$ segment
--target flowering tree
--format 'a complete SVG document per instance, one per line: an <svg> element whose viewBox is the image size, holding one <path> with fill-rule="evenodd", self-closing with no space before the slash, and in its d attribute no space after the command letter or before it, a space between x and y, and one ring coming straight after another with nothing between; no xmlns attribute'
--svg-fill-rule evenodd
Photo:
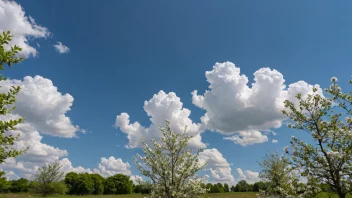
<svg viewBox="0 0 352 198"><path fill-rule="evenodd" d="M283 156L281 157L277 153L273 154L266 154L263 160L259 163L261 170L259 176L264 181L269 182L265 192L282 197L285 197L289 195L297 195L298 179L289 166L288 162Z"/></svg>
<svg viewBox="0 0 352 198"><path fill-rule="evenodd" d="M320 191L318 187L311 183L317 182L310 179L307 180L306 184L303 184L300 180L300 170L290 165L288 159L284 156L279 156L277 152L274 154L266 154L263 160L259 163L261 170L259 177L263 180L267 182L267 185L264 193L268 193L282 198L292 197L309 198L317 197Z"/></svg>
<svg viewBox="0 0 352 198"><path fill-rule="evenodd" d="M207 164L200 164L198 158L200 150L198 150L196 154L192 154L192 150L187 148L188 143L191 137L186 134L186 127L183 134L175 134L170 127L170 123L166 120L166 128L160 128L162 135L160 138L161 142L159 145L153 138L151 141L155 149L152 149L143 141L144 146L143 150L145 157L138 155L134 160L142 175L150 178L153 183L151 197L157 197L178 198L185 197L190 198L199 196L204 190L201 186L202 179L195 176L196 172L204 168ZM141 160L144 163L140 163Z"/></svg>
<svg viewBox="0 0 352 198"><path fill-rule="evenodd" d="M309 133L314 140L314 144L307 143L293 136L291 142L292 149L286 148L286 152L291 156L290 164L302 170L302 176L307 177L311 185L317 185L320 181L330 185L334 191L338 194L339 198L344 198L347 193L351 193L352 182L351 178L352 172L352 121L351 117L352 111L352 92L348 93L343 93L341 87L337 84L337 80L335 77L331 79L332 83L330 87L324 91L331 97L325 97L318 93L317 88L313 88L313 94L303 97L299 93L296 97L299 103L297 104L291 101L286 100L285 103L286 110L283 110L283 113L296 123L287 125L291 128L303 130ZM352 84L352 79L349 83Z"/></svg>

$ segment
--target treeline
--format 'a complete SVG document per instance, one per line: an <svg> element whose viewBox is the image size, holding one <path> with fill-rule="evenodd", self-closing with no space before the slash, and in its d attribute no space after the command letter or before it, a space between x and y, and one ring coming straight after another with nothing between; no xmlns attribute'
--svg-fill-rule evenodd
<svg viewBox="0 0 352 198"><path fill-rule="evenodd" d="M144 182L140 184L135 185L132 181L128 175L118 174L105 178L98 174L94 174L82 173L79 174L74 172L71 172L66 174L64 182L67 186L67 194L74 195L88 195L92 194L96 195L107 194L126 194L139 193L148 194L151 190L151 186L150 186Z"/></svg>
<svg viewBox="0 0 352 198"><path fill-rule="evenodd" d="M105 178L98 174L79 173L71 172L66 174L64 180L59 183L64 183L66 189L64 193L72 195L90 195L113 194L129 194L136 193L149 194L151 191L151 185L146 182L141 182L141 184L134 185L132 181L129 176L121 174L117 174L111 177ZM32 191L35 182L31 181L27 179L23 178L16 180L11 180L7 182L5 178L1 178L4 180L0 182L0 192L7 193L11 192L12 193L27 192Z"/></svg>
<svg viewBox="0 0 352 198"><path fill-rule="evenodd" d="M215 193L234 192L258 192L261 190L266 190L268 186L268 184L269 183L260 181L253 184L248 184L245 180L241 180L234 186L229 187L229 185L225 183L225 184L220 183L214 184L209 183L205 185L204 183L201 187L206 188L208 193Z"/></svg>

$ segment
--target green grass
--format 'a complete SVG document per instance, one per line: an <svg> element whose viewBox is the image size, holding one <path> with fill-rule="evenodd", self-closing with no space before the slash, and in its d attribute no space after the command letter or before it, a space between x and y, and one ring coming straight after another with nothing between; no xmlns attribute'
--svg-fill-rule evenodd
<svg viewBox="0 0 352 198"><path fill-rule="evenodd" d="M253 192L236 192L232 193L225 193L205 194L201 197L203 198L255 198L257 193ZM68 195L50 196L46 198L143 198L146 196L144 195L138 194L134 194L132 195L101 195L75 196ZM31 198L35 197L28 194L7 194L3 195L0 195L0 198ZM324 193L323 192L319 198L328 198L327 194ZM352 198L352 195L347 194L346 198ZM334 198L336 198L339 196L334 196Z"/></svg>

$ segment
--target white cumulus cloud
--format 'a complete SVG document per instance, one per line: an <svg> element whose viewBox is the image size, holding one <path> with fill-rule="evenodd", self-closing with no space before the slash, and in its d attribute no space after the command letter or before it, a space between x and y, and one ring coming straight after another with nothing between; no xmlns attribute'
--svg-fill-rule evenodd
<svg viewBox="0 0 352 198"><path fill-rule="evenodd" d="M30 40L40 38L47 38L50 34L47 28L36 24L34 19L30 16L26 16L24 9L18 4L14 1L0 1L0 32L9 30L14 37L10 44L11 45L19 45L22 49L20 55L27 57L32 56L36 56L37 51L30 42Z"/></svg>
<svg viewBox="0 0 352 198"><path fill-rule="evenodd" d="M193 137L190 141L190 146L196 148L203 148L207 146L201 141L200 133L204 131L201 129L200 124L193 123L189 117L191 112L188 108L183 108L183 104L174 92L166 93L164 91L160 91L156 94L149 100L144 102L144 109L148 116L150 116L151 125L149 127L145 127L139 124L138 122L130 123L130 116L126 113L122 113L116 117L115 126L120 128L120 130L128 135L129 142L127 147L132 148L140 147L143 140L148 143L150 139L154 139L159 140L161 133L159 127L161 126L165 126L165 120L169 120L171 123L171 127L175 133L183 133L186 125L187 127L187 133Z"/></svg>
<svg viewBox="0 0 352 198"><path fill-rule="evenodd" d="M244 180L248 182L246 183L252 184L256 182L259 182L260 180L259 176L259 172L255 172L248 170L247 169L244 173L242 170L243 169L237 168L236 170L239 176L239 180Z"/></svg>
<svg viewBox="0 0 352 198"><path fill-rule="evenodd" d="M116 174L120 174L131 175L131 171L130 169L131 167L129 163L127 161L126 163L121 160L123 159L119 158L115 159L116 158L112 156L108 158L101 157L101 161L98 166L98 169L94 169L94 172L98 173L104 176L105 177L111 176Z"/></svg>
<svg viewBox="0 0 352 198"><path fill-rule="evenodd" d="M274 139L272 139L272 143L278 143L278 140Z"/></svg>
<svg viewBox="0 0 352 198"><path fill-rule="evenodd" d="M64 45L60 42L56 42L58 43L54 45L54 47L58 53L59 52L61 54L67 53L71 50L66 46Z"/></svg>
<svg viewBox="0 0 352 198"><path fill-rule="evenodd" d="M69 94L61 94L58 90L56 86L54 86L51 80L40 76L31 77L27 76L22 80L12 80L0 81L0 92L6 92L13 86L20 86L21 90L18 94L16 104L15 102L16 108L15 113L25 118L26 122L32 124L41 133L50 135L70 138L71 137L75 137L77 132L79 131L79 127L73 125L69 117L65 115L70 109L73 103L74 98Z"/></svg>
<svg viewBox="0 0 352 198"><path fill-rule="evenodd" d="M242 131L238 132L238 135L236 135L229 137L224 137L223 139L232 141L237 144L244 146L245 146L258 143L263 143L268 141L268 137L260 132L261 131L251 130L249 131Z"/></svg>
<svg viewBox="0 0 352 198"><path fill-rule="evenodd" d="M284 107L283 102L287 99L295 101L295 96L299 93L305 95L312 92L312 86L303 81L299 81L290 85L286 88L285 81L282 74L278 70L267 68L261 68L254 73L254 82L249 86L247 76L240 74L240 69L230 62L216 63L211 71L207 71L205 75L210 85L203 95L198 95L198 90L192 91L192 100L193 104L207 111L201 119L204 127L210 130L219 132L226 135L238 134L226 139L234 141L236 144L246 145L265 142L268 140L266 134L258 134L273 128L277 128L281 126L282 122L285 118L281 111ZM315 85L316 86L321 94L320 86Z"/></svg>
<svg viewBox="0 0 352 198"><path fill-rule="evenodd" d="M214 149L206 149L201 152L199 156L199 161L202 165L203 164L207 162L206 170L210 172L210 174L207 180L210 182L215 183L227 183L233 185L235 182L234 176L232 174L230 165L220 152L217 149L213 148Z"/></svg>
<svg viewBox="0 0 352 198"><path fill-rule="evenodd" d="M138 184L140 180L141 181L144 181L142 177L138 175L132 175L130 178L134 184Z"/></svg>

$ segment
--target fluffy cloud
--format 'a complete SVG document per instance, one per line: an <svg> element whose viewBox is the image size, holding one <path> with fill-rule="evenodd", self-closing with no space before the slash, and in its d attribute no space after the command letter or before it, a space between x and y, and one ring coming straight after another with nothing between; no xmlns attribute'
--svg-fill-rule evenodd
<svg viewBox="0 0 352 198"><path fill-rule="evenodd" d="M143 140L147 141L151 139L159 140L161 133L158 126L165 126L165 120L169 120L171 123L171 127L175 133L183 133L186 125L187 127L187 133L193 137L190 141L190 146L196 148L204 148L205 144L201 142L201 138L200 134L202 131L200 124L193 123L189 117L191 112L188 108L183 108L183 103L181 102L179 97L177 97L175 93L171 92L167 94L163 91L159 91L159 93L154 95L149 101L145 101L144 105L144 109L150 118L151 124L149 127L145 127L139 124L138 122L130 123L129 115L126 113L122 113L116 117L115 126L120 128L120 130L128 135L129 142L127 146L129 148L133 148L140 147Z"/></svg>
<svg viewBox="0 0 352 198"><path fill-rule="evenodd" d="M83 173L94 173L89 169L85 168L81 166L75 167L73 167L71 162L68 158L64 158L60 160L61 166L62 164L62 169L60 169L66 173L70 172Z"/></svg>
<svg viewBox="0 0 352 198"><path fill-rule="evenodd" d="M0 81L0 92L6 92L13 86L20 86L21 90L18 95L15 113L25 118L27 122L33 125L41 133L48 134L54 136L66 137L68 138L76 136L76 132L79 131L79 127L72 124L70 118L64 115L69 111L74 99L70 94L61 94L53 84L51 80L40 76L35 76L34 78L27 76L22 80L14 80Z"/></svg>
<svg viewBox="0 0 352 198"><path fill-rule="evenodd" d="M0 165L0 169L6 171L7 173L5 176L10 179L14 179L22 177L28 179L36 172L39 167L41 167L47 163L59 160L62 166L61 170L66 173L70 172L83 173L97 173L105 177L108 177L116 174L120 174L131 175L130 166L128 162L123 162L120 158L116 159L112 156L108 158L101 158L101 161L98 165L98 167L92 170L81 166L74 167L71 162L68 158L58 159L62 156L51 154L53 155L48 154L48 159L42 158L37 158L37 160L28 157L26 153L21 156L15 159L13 158L7 159L6 162ZM143 180L143 178L137 175L132 175L131 179L135 184L137 181L137 179Z"/></svg>
<svg viewBox="0 0 352 198"><path fill-rule="evenodd" d="M143 181L143 178L141 176L137 175L132 175L130 178L134 184L138 184L140 182L138 181Z"/></svg>
<svg viewBox="0 0 352 198"><path fill-rule="evenodd" d="M28 178L29 176L37 170L37 168L41 166L46 163L57 160L60 158L68 155L67 151L49 145L41 142L42 138L43 138L40 134L31 124L27 123L21 123L16 126L17 130L15 131L8 131L6 135L11 135L15 136L19 134L20 135L13 147L17 150L23 150L29 147L29 149L23 154L16 158L10 158L6 159L5 163L1 164L0 167L1 169L15 171L19 176ZM1 116L1 120L15 119L19 116L10 115L5 118Z"/></svg>
<svg viewBox="0 0 352 198"><path fill-rule="evenodd" d="M241 131L237 133L239 134L234 136L228 137L224 137L223 139L232 141L237 144L244 146L245 146L253 144L266 142L268 141L268 137L260 132L255 130L252 130L248 131Z"/></svg>
<svg viewBox="0 0 352 198"><path fill-rule="evenodd" d="M238 168L236 170L239 176L239 180L243 180L248 181L246 182L252 184L259 181L260 181L259 174L258 172L252 172L254 171L247 170L244 172L243 173L242 169Z"/></svg>
<svg viewBox="0 0 352 198"><path fill-rule="evenodd" d="M272 139L272 143L278 143L278 140L274 139Z"/></svg>
<svg viewBox="0 0 352 198"><path fill-rule="evenodd" d="M235 181L234 177L231 172L231 168L230 165L220 152L216 149L214 148L212 149L206 149L201 152L199 156L199 162L202 164L207 162L208 164L206 168L207 171L210 171L210 176L208 175L209 176L208 180L213 183L226 183L231 184L231 185L235 183Z"/></svg>
<svg viewBox="0 0 352 198"><path fill-rule="evenodd" d="M61 54L67 53L71 50L66 46L64 45L60 42L56 42L58 43L54 45L54 47L58 53L59 52Z"/></svg>
<svg viewBox="0 0 352 198"><path fill-rule="evenodd" d="M16 180L21 178L12 171L8 171L10 172L6 172L5 176L7 179L8 180Z"/></svg>
<svg viewBox="0 0 352 198"><path fill-rule="evenodd" d="M244 75L240 73L240 69L230 62L216 63L213 67L213 71L207 71L205 75L209 84L209 90L205 91L204 95L198 95L198 90L192 91L192 100L193 104L207 111L202 118L202 125L208 129L219 132L226 135L238 133L238 135L227 139L242 145L246 145L254 143L261 143L267 141L266 135L260 135L261 131L267 131L271 128L277 128L281 126L282 122L285 118L281 112L284 107L283 101L287 99L294 101L298 92L304 95L312 92L312 86L303 81L300 81L289 85L286 90L283 75L275 69L266 68L262 68L254 73L254 81L251 86L248 86L248 78ZM316 86L321 94L321 90L317 84Z"/></svg>
<svg viewBox="0 0 352 198"><path fill-rule="evenodd" d="M94 169L94 172L98 173L106 177L111 176L116 174L120 174L131 175L131 171L130 169L131 167L129 163L128 162L124 163L121 158L116 159L112 156L108 158L101 158L101 161L98 166L100 168L98 169Z"/></svg>
<svg viewBox="0 0 352 198"><path fill-rule="evenodd" d="M21 46L22 50L20 54L26 57L32 56L36 56L37 51L34 47L30 45L29 40L33 38L47 38L50 34L47 28L41 26L36 24L33 18L26 16L24 11L22 7L14 1L0 1L0 32L10 30L13 35L14 35L13 39L10 44L15 45Z"/></svg>

